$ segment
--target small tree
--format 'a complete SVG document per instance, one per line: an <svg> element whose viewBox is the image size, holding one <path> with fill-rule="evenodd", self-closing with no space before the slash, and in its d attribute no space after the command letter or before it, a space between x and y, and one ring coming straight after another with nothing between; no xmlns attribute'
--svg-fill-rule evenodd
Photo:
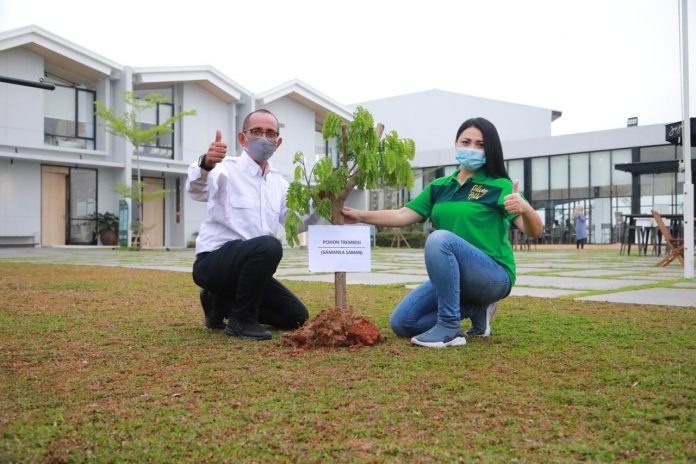
<svg viewBox="0 0 696 464"><path fill-rule="evenodd" d="M168 103L169 99L157 93L153 92L141 97L137 96L135 92L127 91L124 94L124 101L128 110L123 112L122 116L116 116L114 108L105 106L101 101L95 101L96 115L104 120L106 131L127 140L135 147L133 153L136 159L136 184L129 187L125 184L121 183L115 187L114 191L128 198L134 199L138 202L140 219L134 227L137 237L137 250L141 249L141 238L145 229L142 221L143 215L143 205L144 201L162 198L168 191L164 189L144 194L144 184L141 177L140 166L140 148L145 145L154 143L159 138L173 132L172 125L179 119L185 116L197 114L195 110L181 112L170 117L166 121L146 129L141 128L140 117L142 111L155 108L161 103Z"/></svg>
<svg viewBox="0 0 696 464"><path fill-rule="evenodd" d="M352 123L344 124L340 117L332 113L328 114L323 125L322 134L325 140L335 139L338 152L338 166L334 166L333 160L329 157L321 158L308 174L301 151L296 153L294 159L295 167L294 180L290 185L287 198L287 204L289 211L285 224L286 234L289 244L293 246L297 244L299 239L298 229L302 224L302 216L309 213L311 203L315 206L320 215L336 225L344 225L344 219L340 212L348 196L353 189L372 189L380 185L413 188L413 175L410 164L415 154L415 142L410 139L399 139L396 131L390 132L382 139L384 127L381 123L375 127L372 115L365 108L359 107L354 112ZM342 309L346 309L346 272L335 272L335 307Z"/></svg>

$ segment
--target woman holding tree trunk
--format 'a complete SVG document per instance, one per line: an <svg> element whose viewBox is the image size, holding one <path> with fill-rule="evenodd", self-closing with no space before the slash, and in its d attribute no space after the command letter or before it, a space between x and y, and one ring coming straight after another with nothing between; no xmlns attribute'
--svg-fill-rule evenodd
<svg viewBox="0 0 696 464"><path fill-rule="evenodd" d="M539 216L517 191L517 182L513 183L506 172L500 139L494 124L483 118L472 118L462 123L455 137L455 157L460 166L452 175L437 179L431 183L414 199L398 210L365 211L348 208L341 210L346 223L364 223L389 227L400 227L431 219L435 230L428 238L425 245L425 262L429 280L415 289L397 306L390 320L392 328L397 335L411 338L412 344L436 348L464 345L466 341L461 325L461 319L470 318L473 325L466 335L490 336L490 322L496 309L496 302L507 296L515 282L515 262L508 234L511 222L530 237L539 237L543 231Z"/></svg>

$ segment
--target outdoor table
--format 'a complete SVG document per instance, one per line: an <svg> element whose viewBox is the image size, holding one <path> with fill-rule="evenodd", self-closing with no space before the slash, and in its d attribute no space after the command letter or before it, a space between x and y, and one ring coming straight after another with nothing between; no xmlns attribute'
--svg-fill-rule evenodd
<svg viewBox="0 0 696 464"><path fill-rule="evenodd" d="M637 239L638 253L647 254L647 249L651 236L655 240L654 244L659 247L661 246L662 236L656 228L641 225L643 221L648 221L652 224L653 217L652 214L624 214L625 233L622 239L622 243L620 255L626 250L626 254L630 256L631 246ZM675 236L681 236L681 228L683 220L683 214L661 214L662 218L670 220L670 228Z"/></svg>

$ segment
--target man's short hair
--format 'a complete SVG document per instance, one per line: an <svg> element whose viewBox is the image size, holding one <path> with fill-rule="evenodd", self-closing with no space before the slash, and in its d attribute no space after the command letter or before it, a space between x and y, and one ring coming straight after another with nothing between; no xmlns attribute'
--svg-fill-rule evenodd
<svg viewBox="0 0 696 464"><path fill-rule="evenodd" d="M243 123L243 131L248 129L248 125L250 117L254 114L257 113L266 113L271 115L276 121L276 131L279 132L279 122L276 116L270 111L266 109L258 109L256 110L251 112L244 118Z"/></svg>

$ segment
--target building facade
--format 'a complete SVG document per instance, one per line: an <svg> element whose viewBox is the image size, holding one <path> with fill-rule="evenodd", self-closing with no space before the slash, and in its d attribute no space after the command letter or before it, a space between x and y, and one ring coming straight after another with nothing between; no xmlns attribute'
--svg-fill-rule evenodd
<svg viewBox="0 0 696 464"><path fill-rule="evenodd" d="M328 111L350 120L350 111L299 81L292 81L257 96L212 67L131 68L112 61L36 26L0 33L0 75L30 81L43 80L56 86L54 91L0 83L0 245L31 243L45 246L73 244L98 245L95 213L118 213L121 197L112 190L118 184L133 185L137 160L132 146L123 139L108 133L94 115L94 101L99 101L121 113L126 110L122 92L132 91L141 96L154 91L171 100L139 115L141 126L158 124L177 112L195 109L198 114L180 119L174 124L172 133L141 149L138 158L145 191L167 189L163 199L145 202L142 221L145 227L143 245L147 247L182 247L192 240L206 214L205 204L194 201L184 192L188 165L205 152L219 128L233 156L241 150L236 138L246 114L257 108L268 108L278 116L284 142L272 161L285 173L292 173L292 158L297 151L303 152L309 167L328 149L321 141L320 129ZM139 219L139 208L127 199L132 222Z"/></svg>

